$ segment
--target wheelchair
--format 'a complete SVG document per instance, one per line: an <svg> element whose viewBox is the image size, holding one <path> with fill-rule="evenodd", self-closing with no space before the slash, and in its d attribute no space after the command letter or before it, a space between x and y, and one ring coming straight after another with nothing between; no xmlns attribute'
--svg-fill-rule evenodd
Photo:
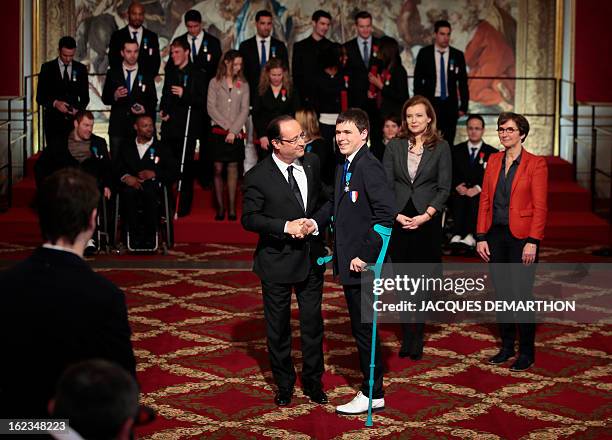
<svg viewBox="0 0 612 440"><path fill-rule="evenodd" d="M126 247L128 252L143 253L154 253L161 250L162 254L167 255L169 249L173 248L174 242L173 217L170 197L168 187L158 182L158 195L157 199L159 216L154 237L148 237L148 240L139 240L135 237L143 234L138 234L134 231L130 231L129 225L121 219L121 190L115 196L114 237L114 245L116 252L120 254L125 252ZM125 240L125 247L120 244L120 232L123 232L123 237ZM144 214L142 207L138 207L137 212L140 219Z"/></svg>

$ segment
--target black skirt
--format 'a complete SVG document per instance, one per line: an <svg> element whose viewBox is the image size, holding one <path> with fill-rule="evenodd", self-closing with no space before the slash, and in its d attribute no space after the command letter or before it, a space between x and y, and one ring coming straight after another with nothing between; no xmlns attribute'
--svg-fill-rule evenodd
<svg viewBox="0 0 612 440"><path fill-rule="evenodd" d="M215 162L242 162L245 157L245 149L244 140L236 137L233 144L225 142L226 135L210 133L209 141L210 155L211 159ZM215 126L215 127L219 128L221 127Z"/></svg>
<svg viewBox="0 0 612 440"><path fill-rule="evenodd" d="M392 233L389 254L394 263L437 263L441 262L442 254L442 234L441 213L436 213L433 218L423 224L414 230L407 229L403 229L399 223L395 221ZM404 208L400 213L409 217L413 217L419 214L410 199Z"/></svg>

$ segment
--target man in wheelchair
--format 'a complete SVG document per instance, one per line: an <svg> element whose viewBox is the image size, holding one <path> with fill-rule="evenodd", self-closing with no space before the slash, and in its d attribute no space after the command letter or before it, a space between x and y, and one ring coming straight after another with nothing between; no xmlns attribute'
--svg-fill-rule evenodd
<svg viewBox="0 0 612 440"><path fill-rule="evenodd" d="M48 176L60 169L68 167L79 168L96 178L97 183L101 193L104 197L100 199L99 213L106 212L103 205L111 196L112 178L112 169L106 141L102 138L93 134L94 118L92 111L80 110L75 114L74 127L67 139L57 140L47 146L36 163L35 168L35 174L37 186ZM98 228L108 232L109 221L107 217L98 218ZM90 254L98 248L92 237L87 244L85 255ZM99 234L93 234L96 239Z"/></svg>
<svg viewBox="0 0 612 440"><path fill-rule="evenodd" d="M155 129L151 115L139 115L134 124L136 132L136 138L128 141L120 147L116 174L120 181L119 193L121 198L122 212L124 216L123 227L124 236L128 237L128 247L137 250L156 250L157 228L160 218L159 208L162 191L164 186L169 187L177 177L177 167L170 151L154 137Z"/></svg>

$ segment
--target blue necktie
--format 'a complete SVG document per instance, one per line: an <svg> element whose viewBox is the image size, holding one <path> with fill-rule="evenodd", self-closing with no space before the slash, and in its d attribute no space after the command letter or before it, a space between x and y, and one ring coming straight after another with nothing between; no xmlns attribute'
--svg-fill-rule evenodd
<svg viewBox="0 0 612 440"><path fill-rule="evenodd" d="M439 50L440 56L440 98L443 100L447 98L448 96L447 92L446 79L446 72L444 60L444 52L440 51Z"/></svg>
<svg viewBox="0 0 612 440"><path fill-rule="evenodd" d="M473 147L471 147L470 159L470 163L473 165L475 161L476 157L477 148Z"/></svg>
<svg viewBox="0 0 612 440"><path fill-rule="evenodd" d="M131 69L126 69L127 71L127 76L126 83L127 81L126 87L127 85L128 94L131 94L131 84L132 86L131 74L134 70L135 69L129 70Z"/></svg>
<svg viewBox="0 0 612 440"><path fill-rule="evenodd" d="M195 60L197 52L195 42L197 37L192 37L192 42L191 49L192 57L191 55L192 61L193 62L195 62Z"/></svg>
<svg viewBox="0 0 612 440"><path fill-rule="evenodd" d="M368 44L367 40L363 42L363 57L364 63L368 68L369 64L369 53Z"/></svg>
<svg viewBox="0 0 612 440"><path fill-rule="evenodd" d="M342 184L346 186L347 180L347 176L348 170L350 163L351 162L347 159L344 164L343 168L342 183Z"/></svg>
<svg viewBox="0 0 612 440"><path fill-rule="evenodd" d="M266 49L265 44L265 40L261 40L261 61L260 66L262 67L266 64L267 60Z"/></svg>

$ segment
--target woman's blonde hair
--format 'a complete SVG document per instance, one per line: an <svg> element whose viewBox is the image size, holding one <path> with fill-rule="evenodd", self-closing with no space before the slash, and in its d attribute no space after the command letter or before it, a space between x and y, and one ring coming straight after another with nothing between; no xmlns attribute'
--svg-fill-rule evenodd
<svg viewBox="0 0 612 440"><path fill-rule="evenodd" d="M295 115L295 119L299 122L306 136L306 140L313 140L321 138L320 130L318 121L316 113L312 109L306 108L301 108L296 111Z"/></svg>
<svg viewBox="0 0 612 440"><path fill-rule="evenodd" d="M270 86L270 81L269 74L272 69L279 68L283 70L282 86L286 91L289 96L291 93L292 85L290 76L288 71L282 60L278 58L273 58L269 60L261 71L259 83L258 88L258 93L261 97L264 95Z"/></svg>

